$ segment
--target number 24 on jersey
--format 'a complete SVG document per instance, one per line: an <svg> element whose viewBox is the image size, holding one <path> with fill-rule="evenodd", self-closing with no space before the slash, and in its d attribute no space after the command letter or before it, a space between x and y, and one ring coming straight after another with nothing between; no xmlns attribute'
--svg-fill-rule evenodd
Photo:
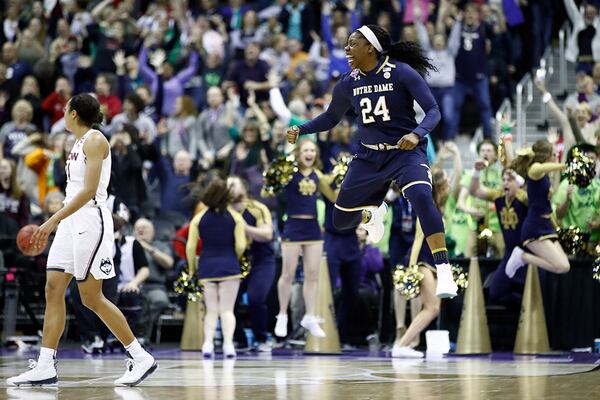
<svg viewBox="0 0 600 400"><path fill-rule="evenodd" d="M381 116L382 121L388 121L391 119L385 96L380 96L377 101L374 108L373 107L371 99L367 97L361 99L359 104L361 108L363 124L370 124L376 122L375 116Z"/></svg>

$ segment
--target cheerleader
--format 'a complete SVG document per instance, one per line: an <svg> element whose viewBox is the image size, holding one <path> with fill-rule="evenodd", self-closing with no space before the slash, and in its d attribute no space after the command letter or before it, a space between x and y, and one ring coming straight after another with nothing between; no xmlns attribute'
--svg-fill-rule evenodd
<svg viewBox="0 0 600 400"><path fill-rule="evenodd" d="M548 174L552 172L558 172L565 169L567 165L556 162L552 144L545 140L538 140L526 153L518 156L512 163L512 167L519 175L527 177L528 212L521 229L521 243L529 252L525 252L521 247L516 246L507 262L506 269L506 274L509 278L513 277L519 268L526 264L536 265L548 271L560 274L569 272L570 267L568 258L561 246L556 240L557 236L555 228L551 220L552 207L550 201L551 182Z"/></svg>
<svg viewBox="0 0 600 400"><path fill-rule="evenodd" d="M484 161L480 160L475 163L470 186L470 195L486 201L493 202L497 213L506 249L503 258L494 275L490 288L490 300L506 303L512 300L516 304L520 303L522 289L526 275L522 273L513 279L508 279L505 273L508 260L513 250L521 244L521 231L522 225L527 215L528 205L527 192L521 188L524 183L524 179L514 171L508 168L503 171L503 190L492 189L481 186L479 178L481 170L485 167ZM510 290L515 286L515 290Z"/></svg>
<svg viewBox="0 0 600 400"><path fill-rule="evenodd" d="M249 251L251 262L251 269L242 286L242 292L246 290L249 305L250 319L254 337L257 342L257 348L259 352L272 352L272 344L267 341L267 319L268 309L266 300L275 278L276 268L274 253L272 244L273 236L273 225L270 211L264 204L248 197L248 190L246 184L240 177L228 177L227 183L232 195L232 207L241 214L246 223L244 232L251 241Z"/></svg>
<svg viewBox="0 0 600 400"><path fill-rule="evenodd" d="M241 273L239 259L242 255L246 247L245 224L241 215L230 207L231 197L226 182L216 177L208 186L202 197L202 201L207 207L199 213L192 219L186 249L186 254L190 273L197 273L199 280L204 284L204 297L206 309L206 314L204 320L204 343L202 347L202 352L205 358L211 358L215 355L213 341L217 324L217 320L220 316L223 339L223 353L226 358L235 358L236 354L233 342L236 320L233 311L240 283ZM202 251L197 259L196 250L199 238L202 242Z"/></svg>
<svg viewBox="0 0 600 400"><path fill-rule="evenodd" d="M420 220L417 220L415 236L409 259L409 266L418 265L418 271L424 275L420 283L421 291L420 297L422 305L420 312L413 318L411 323L402 336L396 338L392 351L392 358L423 358L424 354L411 348L410 345L433 320L439 316L441 301L436 295L437 271L435 267L435 262L420 224ZM445 206L450 190L450 185L447 173L443 170L435 168L432 173L433 197L437 208L443 216ZM399 291L394 290L395 304L399 304L401 295ZM398 326L404 325L404 320L396 322Z"/></svg>
<svg viewBox="0 0 600 400"><path fill-rule="evenodd" d="M287 309L289 304L292 284L294 280L299 257L303 256L304 279L303 292L305 307L305 315L301 322L301 326L308 330L315 337L325 337L325 332L320 328L315 309L318 273L323 252L323 240L321 230L317 218L317 200L319 191L335 203L335 195L329 186L330 180L324 177L318 168L320 163L320 156L317 145L309 138L299 141L295 154L299 169L285 188L283 192L287 217L284 226L282 236L282 272L277 284L280 310L276 318L275 335L281 337L287 336L287 328L288 322Z"/></svg>

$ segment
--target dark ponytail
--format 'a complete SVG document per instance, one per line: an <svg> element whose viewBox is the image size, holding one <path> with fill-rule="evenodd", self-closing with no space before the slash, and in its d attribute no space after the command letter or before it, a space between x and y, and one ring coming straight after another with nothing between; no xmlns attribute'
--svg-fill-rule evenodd
<svg viewBox="0 0 600 400"><path fill-rule="evenodd" d="M103 121L104 117L100 109L100 102L93 96L86 93L82 93L72 97L70 101L70 109L76 111L78 119L82 125L88 126L94 129L99 129Z"/></svg>
<svg viewBox="0 0 600 400"><path fill-rule="evenodd" d="M391 38L388 32L384 29L376 25L367 25L376 36L382 47L383 51L382 55L386 55L395 60L407 64L422 75L427 75L430 70L437 71L436 67L431 64L429 59L425 55L422 49L417 43L405 41L394 43L391 42Z"/></svg>

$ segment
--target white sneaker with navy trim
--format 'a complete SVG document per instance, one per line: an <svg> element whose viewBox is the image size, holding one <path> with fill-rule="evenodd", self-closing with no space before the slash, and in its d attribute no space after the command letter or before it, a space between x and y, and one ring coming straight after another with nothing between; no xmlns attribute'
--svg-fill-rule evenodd
<svg viewBox="0 0 600 400"><path fill-rule="evenodd" d="M132 359L128 359L126 363L126 372L118 379L114 381L115 385L122 386L135 386L139 384L157 369L158 365L155 361L154 357L148 353L144 356L136 360Z"/></svg>
<svg viewBox="0 0 600 400"><path fill-rule="evenodd" d="M29 362L29 366L30 370L14 377L8 378L6 382L8 386L40 386L49 387L58 386L58 381L55 363L45 366L40 366L36 360L30 359Z"/></svg>
<svg viewBox="0 0 600 400"><path fill-rule="evenodd" d="M361 224L362 227L368 232L368 236L372 243L377 243L382 240L385 232L384 222L384 218L387 212L388 208L387 204L384 202L377 208L373 207L366 210L372 214L368 222Z"/></svg>

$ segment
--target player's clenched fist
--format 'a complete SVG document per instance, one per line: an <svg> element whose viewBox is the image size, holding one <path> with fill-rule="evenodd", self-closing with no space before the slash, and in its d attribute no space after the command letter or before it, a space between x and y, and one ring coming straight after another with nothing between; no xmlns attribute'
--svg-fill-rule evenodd
<svg viewBox="0 0 600 400"><path fill-rule="evenodd" d="M287 129L287 139L290 144L295 144L297 140L300 133L298 126L294 125Z"/></svg>

